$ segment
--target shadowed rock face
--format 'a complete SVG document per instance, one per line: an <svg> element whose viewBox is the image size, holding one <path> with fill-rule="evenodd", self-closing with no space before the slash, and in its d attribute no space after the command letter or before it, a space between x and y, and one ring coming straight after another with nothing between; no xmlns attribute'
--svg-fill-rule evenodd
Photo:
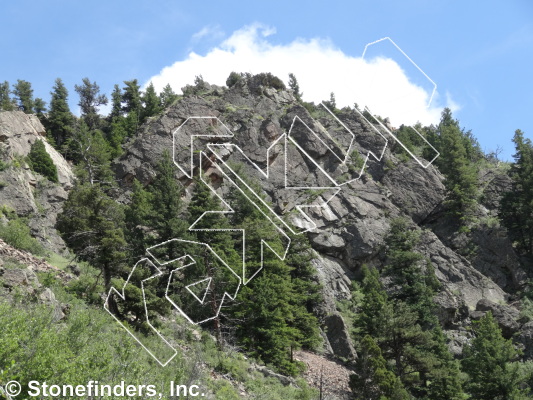
<svg viewBox="0 0 533 400"><path fill-rule="evenodd" d="M382 244L393 218L403 216L412 221L412 229L423 229L418 250L431 261L443 288L436 298L439 317L454 339L454 351L459 352L465 340L465 328L471 321L471 314L484 299L494 304L504 304L528 278L504 231L479 224L470 234L457 234L444 209L445 192L444 177L433 167L423 168L413 160L401 161L386 148L381 159L369 156L364 176L343 186L338 194L329 200L325 192L301 193L280 188L286 163L290 182L307 187L330 182L323 173L340 183L357 177L362 165L349 164L354 160L338 161L355 150L364 160L369 153L379 156L385 147L387 134L379 127L371 126L354 110L342 110L335 114L349 132L332 115L320 108L309 111L296 101L291 92L252 85L244 79L230 88L208 87L201 94L184 97L158 117L150 120L141 129L139 135L126 146L124 155L115 161L114 170L122 185L125 202L133 177L148 184L154 175L154 165L165 150L189 157L188 148L191 136L217 132L233 134L233 138L195 139L195 150L206 150L208 142L232 142L247 156L247 160L234 148L219 149L219 154L228 162L241 163L245 175L258 181L277 213L288 213L303 201L330 200L323 209L309 209L308 213L317 228L307 234L316 253L314 264L323 289L325 301L318 313L322 318L334 353L345 356L350 346L337 338L331 339L332 329L342 332L348 331L342 318L337 318L336 301L351 298L350 281L358 276L362 263L381 268L384 263ZM484 200L479 209L480 219L496 215L501 191L499 186L508 184L503 173L491 172L490 177L485 179ZM217 123L210 128L200 123L179 131L173 143L173 132L189 118L200 116L216 117L229 131ZM223 176L207 162L202 166L223 196ZM309 157L302 156L302 151L276 145L288 131ZM176 176L190 192L191 181L176 167ZM294 216L292 222L301 228L310 226L301 216ZM262 177L252 163L265 171L268 164L270 170L269 180ZM510 311L506 314L512 319L517 315ZM207 150L208 158L214 160L214 155Z"/></svg>

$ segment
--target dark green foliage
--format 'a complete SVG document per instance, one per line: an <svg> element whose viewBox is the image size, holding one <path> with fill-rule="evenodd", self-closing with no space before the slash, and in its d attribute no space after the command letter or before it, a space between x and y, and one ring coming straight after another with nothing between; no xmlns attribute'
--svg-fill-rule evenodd
<svg viewBox="0 0 533 400"><path fill-rule="evenodd" d="M153 239L150 234L151 229L150 227L154 211L153 208L153 194L144 188L139 181L135 179L132 188L132 195L130 203L125 209L126 237L132 261L134 262L144 254L147 248L154 244Z"/></svg>
<svg viewBox="0 0 533 400"><path fill-rule="evenodd" d="M169 83L163 89L161 93L160 94L160 101L163 109L167 108L175 102L179 97L172 89Z"/></svg>
<svg viewBox="0 0 533 400"><path fill-rule="evenodd" d="M118 84L115 84L114 87L113 91L111 95L112 109L109 116L111 120L113 120L118 117L122 116L123 112L122 107L122 91Z"/></svg>
<svg viewBox="0 0 533 400"><path fill-rule="evenodd" d="M69 196L64 204L62 213L58 215L56 227L67 244L75 253L79 259L90 263L102 272L106 289L110 289L112 277L119 276L122 271L126 255L126 244L123 233L124 221L123 208L106 194L99 184L79 183L69 192Z"/></svg>
<svg viewBox="0 0 533 400"><path fill-rule="evenodd" d="M518 365L511 362L518 360L518 353L515 349L511 340L504 339L498 325L489 311L480 321L474 323L474 339L463 350L464 357L462 361L463 370L470 376L466 388L472 399L495 400L516 400L524 398L520 385L523 378L519 372Z"/></svg>
<svg viewBox="0 0 533 400"><path fill-rule="evenodd" d="M45 122L45 118L44 114L47 110L46 106L46 102L42 99L40 98L36 98L34 102L34 112L41 122L43 123Z"/></svg>
<svg viewBox="0 0 533 400"><path fill-rule="evenodd" d="M162 110L161 101L155 90L152 81L148 86L142 96L142 101L144 105L141 116L141 123L145 121L148 118L159 114Z"/></svg>
<svg viewBox="0 0 533 400"><path fill-rule="evenodd" d="M157 235L157 239L158 243L177 238L183 239L187 238L186 232L188 227L184 214L182 197L183 195L183 187L176 177L176 169L174 165L169 152L165 151L155 168L156 175L154 179L148 187L153 199L152 204L154 212L151 219L150 227L152 227ZM176 258L181 255L181 250L172 248L167 257Z"/></svg>
<svg viewBox="0 0 533 400"><path fill-rule="evenodd" d="M10 96L10 86L8 81L4 81L3 83L0 83L0 110L8 111L12 111L15 107L13 101Z"/></svg>
<svg viewBox="0 0 533 400"><path fill-rule="evenodd" d="M233 87L235 84L242 80L242 74L240 74L234 71L232 71L228 77L226 81L226 86L229 88Z"/></svg>
<svg viewBox="0 0 533 400"><path fill-rule="evenodd" d="M107 105L108 101L106 94L100 94L100 89L96 82L92 82L87 78L82 79L82 85L75 85L75 90L78 94L80 98L78 105L80 105L82 117L90 130L92 130L100 128L100 117L98 113L100 105Z"/></svg>
<svg viewBox="0 0 533 400"><path fill-rule="evenodd" d="M301 347L314 348L319 340L316 318L307 309L308 301L317 295L318 285L303 284L310 279L304 246L300 245L301 256L284 262L266 249L263 254L263 270L246 286L241 289L237 303L231 309L229 320L235 320L236 336L247 352L274 366L284 374L297 374L302 366L292 360L292 351ZM247 270L253 271L258 269L261 258L261 241L265 241L275 248L282 249L279 233L255 206L251 205L244 195L235 190L232 194L232 207L236 211L232 218L232 226L246 230L247 252L246 251ZM299 259L304 265L295 266ZM308 294L311 298L305 298Z"/></svg>
<svg viewBox="0 0 533 400"><path fill-rule="evenodd" d="M49 134L53 139L56 148L61 149L67 141L72 135L74 127L74 118L69 108L68 101L68 92L61 79L57 78L51 94L50 108L45 125Z"/></svg>
<svg viewBox="0 0 533 400"><path fill-rule="evenodd" d="M389 233L385 239L386 246L387 264L384 271L384 276L389 276L394 286L390 294L391 299L405 302L418 313L420 323L426 328L432 328L439 324L435 316L435 304L432 299L440 286L430 263L419 253L415 251L415 247L419 240L421 231L407 225L406 219L392 219Z"/></svg>
<svg viewBox="0 0 533 400"><path fill-rule="evenodd" d="M521 252L530 256L533 256L533 145L530 139L524 137L523 131L517 130L514 136L513 141L516 147L516 152L514 156L515 161L512 165L509 174L512 180L512 190L504 195L501 202L500 213L501 218L515 244L516 248Z"/></svg>
<svg viewBox="0 0 533 400"><path fill-rule="evenodd" d="M139 85L137 79L135 79L128 81L124 81L125 86L123 89L122 104L123 102L123 110L125 113L129 113L133 111L139 115L141 111L142 105L140 86Z"/></svg>
<svg viewBox="0 0 533 400"><path fill-rule="evenodd" d="M29 163L32 170L42 175L52 182L58 182L57 169L52 159L46 150L45 143L41 140L36 140L32 145L28 157Z"/></svg>
<svg viewBox="0 0 533 400"><path fill-rule="evenodd" d="M361 342L361 351L358 359L356 363L356 374L350 375L350 386L354 395L356 400L381 400L385 399L396 400L407 400L411 398L408 393L403 387L402 383L388 367L386 360L382 356L381 350L373 338L369 335L365 335Z"/></svg>
<svg viewBox="0 0 533 400"><path fill-rule="evenodd" d="M114 158L122 154L122 145L126 138L133 137L138 127L138 116L137 112L133 111L124 116L116 117L112 121L110 130L107 136L107 140L110 147L111 157Z"/></svg>
<svg viewBox="0 0 533 400"><path fill-rule="evenodd" d="M17 83L13 85L13 90L12 92L16 99L18 108L28 114L32 113L34 109L34 105L33 90L30 82L23 80L17 80Z"/></svg>
<svg viewBox="0 0 533 400"><path fill-rule="evenodd" d="M80 120L75 129L68 143L69 156L76 162L76 167L75 171L79 179L83 182L87 182L91 185L97 183L103 186L114 186L114 180L110 165L111 155L109 146L100 130L90 131L84 121Z"/></svg>
<svg viewBox="0 0 533 400"><path fill-rule="evenodd" d="M475 163L477 155L480 151L470 132L464 133L459 127L458 121L453 118L449 109L445 108L442 114L440 123L433 139L435 146L440 153L440 157L436 160L436 164L439 168L446 178L445 183L448 193L446 201L452 215L458 217L464 227L471 221L473 211L476 206L478 197L478 188L477 167Z"/></svg>
<svg viewBox="0 0 533 400"><path fill-rule="evenodd" d="M277 90L285 90L286 87L282 80L270 73L260 73L251 77L245 76L247 77L249 86L257 93L260 86L273 88Z"/></svg>
<svg viewBox="0 0 533 400"><path fill-rule="evenodd" d="M298 101L302 101L302 95L304 95L300 92L300 88L297 80L294 74L293 73L289 73L289 88L292 90L295 97Z"/></svg>

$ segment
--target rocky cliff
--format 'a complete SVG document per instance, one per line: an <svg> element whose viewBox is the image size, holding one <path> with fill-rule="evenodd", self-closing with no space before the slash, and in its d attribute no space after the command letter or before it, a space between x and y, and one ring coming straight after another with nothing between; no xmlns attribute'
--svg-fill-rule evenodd
<svg viewBox="0 0 533 400"><path fill-rule="evenodd" d="M29 153L32 145L36 140L43 139L46 133L44 128L36 116L17 111L8 112L0 111L0 160L3 166L0 172L0 205L16 212L19 217L28 217L28 223L34 236L46 247L60 253L65 247L64 243L55 230L56 217L68 195L67 191L73 184L74 176L68 162L44 139L46 150L52 159L58 171L58 184L54 184L31 170L25 159Z"/></svg>
<svg viewBox="0 0 533 400"><path fill-rule="evenodd" d="M522 328L514 295L530 277L515 253L504 229L487 222L496 215L499 198L509 183L504 173L496 169L483 170L483 202L477 209L478 224L468 233L458 233L443 206L445 195L444 178L434 166L424 168L414 160L399 159L391 151L392 139L375 123L370 123L354 110L339 110L332 114L319 107L303 107L290 92L262 86L252 79L243 79L230 88L206 85L181 99L162 115L147 122L133 141L128 144L124 155L115 162L114 169L126 192L134 177L147 184L152 178L154 164L166 149L174 154L182 169L176 168L176 177L191 191L191 180L187 177L191 158L201 150L205 151L204 168L216 188L222 189L225 177L209 161L215 160L241 164L246 175L257 180L278 214L288 214L304 200L309 204L327 203L323 208L308 208L309 218L317 227L307 233L315 252L314 265L323 287L325 302L317 312L321 316L328 349L340 356L349 358L354 355L346 324L337 307L337 301L351 298L351 281L357 277L363 263L379 268L383 265L383 240L394 217L403 216L411 221L411 229L423 231L418 250L433 263L443 288L435 299L439 307L439 317L452 340L451 349L458 354L468 337L467 326L490 309L495 314L507 337L517 334ZM279 186L284 174L287 179L308 189L304 197ZM341 189L332 199L328 190L311 188L323 186L328 177ZM310 222L298 216L291 218L294 225L303 229ZM293 137L292 148L280 146L280 139ZM209 116L209 124L193 121L189 118ZM525 343L531 335L521 332L518 339ZM363 163L353 161L367 158L363 175L359 176ZM234 146L220 145L209 148L208 144L229 142ZM343 163L348 151L352 157Z"/></svg>

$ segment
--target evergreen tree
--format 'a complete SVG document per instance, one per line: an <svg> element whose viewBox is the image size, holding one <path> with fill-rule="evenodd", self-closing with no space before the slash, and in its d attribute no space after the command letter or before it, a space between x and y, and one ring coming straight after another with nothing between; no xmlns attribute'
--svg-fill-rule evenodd
<svg viewBox="0 0 533 400"><path fill-rule="evenodd" d="M235 321L236 335L239 341L249 353L275 366L283 373L294 374L300 370L300 365L293 360L292 351L303 346L313 348L319 341L316 318L307 310L304 294L300 290L309 288L298 283L298 279L291 279L291 274L298 275L288 263L282 261L269 250L261 251L263 240L281 253L282 245L278 232L271 223L242 193L235 189L230 193L231 205L235 212L232 216L232 226L246 230L246 269L251 272L258 269L263 261L263 269L249 284L241 289L237 302L232 308L230 318ZM260 193L259 187L254 189L255 193Z"/></svg>
<svg viewBox="0 0 533 400"><path fill-rule="evenodd" d="M500 216L503 223L507 228L511 237L516 244L517 250L533 257L533 145L530 139L524 137L524 133L520 130L516 130L513 140L515 144L516 150L514 157L515 161L512 165L509 174L512 180L512 190L504 195L501 202L500 211Z"/></svg>
<svg viewBox="0 0 533 400"><path fill-rule="evenodd" d="M378 338L382 334L384 321L380 318L389 304L388 297L379 279L379 271L374 268L368 268L365 264L362 269L363 278L361 290L364 295L355 324L356 328L361 335L368 335L374 338Z"/></svg>
<svg viewBox="0 0 533 400"><path fill-rule="evenodd" d="M403 387L402 383L388 367L386 361L383 357L380 348L371 336L365 335L361 342L361 351L356 363L356 374L350 375L350 386L354 395L356 400L407 400L411 398L409 394Z"/></svg>
<svg viewBox="0 0 533 400"><path fill-rule="evenodd" d="M31 167L35 172L39 173L44 176L48 179L53 182L58 182L57 169L50 156L47 152L44 144L42 140L36 140L32 145L30 151L28 155L28 159Z"/></svg>
<svg viewBox="0 0 533 400"><path fill-rule="evenodd" d="M52 138L57 148L61 149L66 142L72 135L74 127L74 118L69 108L68 101L68 92L61 79L62 78L57 78L51 94L50 109L47 117L46 126L48 133Z"/></svg>
<svg viewBox="0 0 533 400"><path fill-rule="evenodd" d="M10 86L8 81L4 81L3 83L0 83L0 110L8 111L12 111L14 109L14 105L13 101L10 96Z"/></svg>
<svg viewBox="0 0 533 400"><path fill-rule="evenodd" d="M99 184L92 184L79 182L71 190L61 212L58 216L56 227L67 244L75 253L78 259L88 262L102 271L106 291L111 288L111 279L121 274L126 254L126 244L123 233L124 221L123 208L105 193Z"/></svg>
<svg viewBox="0 0 533 400"><path fill-rule="evenodd" d="M123 115L122 104L122 95L123 97L122 91L118 84L115 84L114 87L111 97L112 107L110 115L111 120L113 120Z"/></svg>
<svg viewBox="0 0 533 400"><path fill-rule="evenodd" d="M469 376L466 388L472 399L489 400L515 400L522 399L523 394L520 388L522 377L518 369L518 365L512 362L517 360L518 354L511 341L503 338L500 328L489 311L485 316L475 323L473 329L475 337L464 349L462 363L463 369Z"/></svg>
<svg viewBox="0 0 533 400"><path fill-rule="evenodd" d="M300 88L297 80L294 74L293 73L289 73L289 88L292 90L295 97L298 101L301 101L301 98L303 94L300 92Z"/></svg>
<svg viewBox="0 0 533 400"><path fill-rule="evenodd" d="M169 152L165 150L155 168L155 176L148 189L152 196L154 213L152 217L151 225L157 235L157 239L158 243L177 238L184 239L188 237L186 233L188 228L187 220L184 216L183 201L182 202L183 188L177 179L175 174L176 170ZM161 256L174 259L182 255L182 249L170 246L169 253Z"/></svg>
<svg viewBox="0 0 533 400"><path fill-rule="evenodd" d="M32 113L34 109L34 105L33 90L30 82L23 80L17 80L17 83L13 85L13 93L17 100L18 108L28 114Z"/></svg>
<svg viewBox="0 0 533 400"><path fill-rule="evenodd" d="M171 105L177 100L179 96L174 92L169 83L163 89L161 93L160 94L160 101L163 109L167 108Z"/></svg>
<svg viewBox="0 0 533 400"><path fill-rule="evenodd" d="M435 305L433 297L440 285L434 273L433 266L419 253L414 251L419 239L421 231L410 228L405 219L400 218L392 220L390 230L385 240L386 245L387 265L384 270L384 276L389 276L394 286L390 295L392 299L406 302L419 316L418 321L426 330L438 326L438 321L435 316Z"/></svg>
<svg viewBox="0 0 533 400"><path fill-rule="evenodd" d="M42 99L40 98L36 98L34 102L34 112L39 119L42 123L45 123L45 118L44 114L47 110L46 106L46 102Z"/></svg>
<svg viewBox="0 0 533 400"><path fill-rule="evenodd" d="M161 101L159 97L156 92L152 82L151 81L144 93L142 97L142 101L144 105L141 116L141 123L145 121L148 118L156 115L161 112Z"/></svg>
<svg viewBox="0 0 533 400"><path fill-rule="evenodd" d="M92 82L87 78L83 78L82 85L75 85L75 90L78 94L80 99L78 105L80 105L82 117L89 128L89 130L92 130L100 128L100 117L98 113L100 105L107 105L108 101L106 94L100 94L100 89L96 82Z"/></svg>
<svg viewBox="0 0 533 400"><path fill-rule="evenodd" d="M469 159L469 152L473 154L474 145L468 147L464 144L472 142L466 139L464 134L459 127L458 121L453 118L449 109L445 108L442 113L441 120L437 130L437 148L441 154L437 161L437 165L446 178L445 183L448 192L447 203L453 215L459 218L464 227L471 221L473 211L477 203L478 194L477 169L476 164Z"/></svg>
<svg viewBox="0 0 533 400"><path fill-rule="evenodd" d="M142 104L140 88L137 79L134 79L129 81L124 81L125 86L123 90L122 102L124 103L123 110L125 113L135 112L139 115L141 112L141 108Z"/></svg>
<svg viewBox="0 0 533 400"><path fill-rule="evenodd" d="M107 136L107 140L109 144L112 158L117 157L123 153L122 145L127 137L133 137L138 126L138 119L137 112L132 111L125 116L116 117L114 118Z"/></svg>
<svg viewBox="0 0 533 400"><path fill-rule="evenodd" d="M152 217L154 213L153 206L153 194L144 188L144 186L135 178L132 187L132 195L130 203L125 209L125 220L126 228L125 232L131 258L134 261L144 255L147 248L155 244L153 239L153 234L150 236Z"/></svg>
<svg viewBox="0 0 533 400"><path fill-rule="evenodd" d="M110 161L111 159L109 146L105 140L100 130L90 131L88 127L83 120L80 120L73 132L73 134L68 143L69 155L76 163L76 173L81 181L89 183L91 185L98 183L102 186L114 186L113 174L110 167Z"/></svg>

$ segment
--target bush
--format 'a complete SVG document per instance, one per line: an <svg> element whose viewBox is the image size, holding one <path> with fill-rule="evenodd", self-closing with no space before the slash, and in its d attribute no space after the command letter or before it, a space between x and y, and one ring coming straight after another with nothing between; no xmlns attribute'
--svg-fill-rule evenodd
<svg viewBox="0 0 533 400"><path fill-rule="evenodd" d="M242 75L238 73L233 71L234 72L231 72L226 81L226 86L229 88L233 86L241 80L242 80Z"/></svg>
<svg viewBox="0 0 533 400"><path fill-rule="evenodd" d="M50 156L46 151L45 145L42 140L37 140L32 144L30 152L28 156L28 160L31 168L34 171L41 174L49 180L57 183L58 181L57 169Z"/></svg>
<svg viewBox="0 0 533 400"><path fill-rule="evenodd" d="M43 247L35 238L31 237L29 227L19 218L11 220L6 226L0 226L0 239L3 239L5 242L18 249L28 251L36 255L41 256L45 254L45 251Z"/></svg>

